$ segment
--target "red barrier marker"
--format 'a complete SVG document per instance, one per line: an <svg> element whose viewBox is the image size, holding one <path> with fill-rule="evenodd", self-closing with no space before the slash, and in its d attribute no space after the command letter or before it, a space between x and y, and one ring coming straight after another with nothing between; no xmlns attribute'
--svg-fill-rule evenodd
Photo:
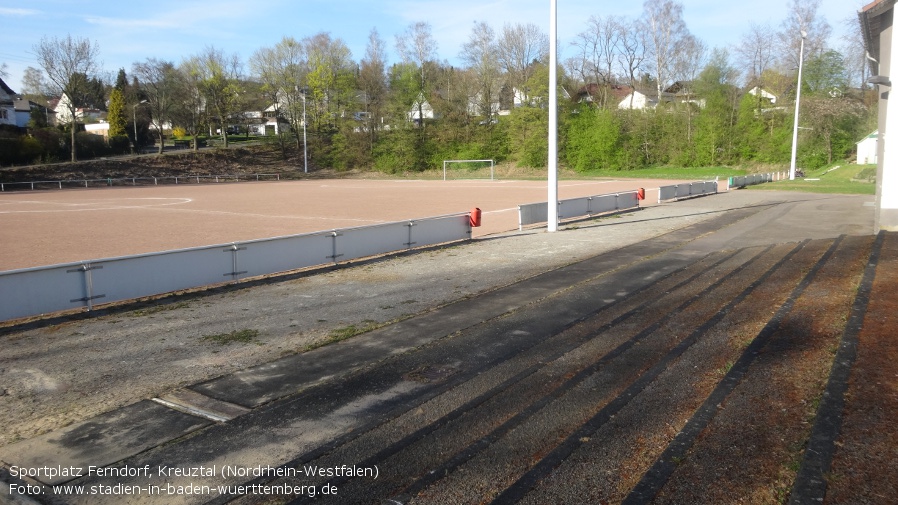
<svg viewBox="0 0 898 505"><path fill-rule="evenodd" d="M481 208L473 208L470 213L470 223L472 227L481 227Z"/></svg>

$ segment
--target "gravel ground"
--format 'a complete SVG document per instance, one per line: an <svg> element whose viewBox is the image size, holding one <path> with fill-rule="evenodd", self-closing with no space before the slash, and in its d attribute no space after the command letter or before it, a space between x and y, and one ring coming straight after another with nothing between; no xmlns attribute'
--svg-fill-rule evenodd
<svg viewBox="0 0 898 505"><path fill-rule="evenodd" d="M0 432L0 447L136 401L272 360L327 340L334 333L402 319L605 251L640 241L717 215L706 211L707 204L724 209L742 206L746 200L735 192L694 201L660 206L625 215L570 225L561 233L549 234L540 229L490 236L462 244L368 261L247 287L171 297L137 306L120 306L92 317L42 322L0 329L0 395L4 399L0 421L7 429ZM245 330L259 332L250 342L221 344L207 338Z"/></svg>

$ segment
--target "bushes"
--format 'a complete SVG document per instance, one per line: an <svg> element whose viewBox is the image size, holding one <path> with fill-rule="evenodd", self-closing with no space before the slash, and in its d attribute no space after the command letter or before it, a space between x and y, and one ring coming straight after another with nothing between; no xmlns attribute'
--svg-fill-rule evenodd
<svg viewBox="0 0 898 505"><path fill-rule="evenodd" d="M109 150L111 154L126 154L130 152L130 138L126 135L122 135L118 136L113 136L108 139Z"/></svg>
<svg viewBox="0 0 898 505"><path fill-rule="evenodd" d="M47 132L38 129L35 136L18 135L7 132L0 133L0 164L4 166L34 164L55 159L59 155L60 147L60 135L52 129Z"/></svg>

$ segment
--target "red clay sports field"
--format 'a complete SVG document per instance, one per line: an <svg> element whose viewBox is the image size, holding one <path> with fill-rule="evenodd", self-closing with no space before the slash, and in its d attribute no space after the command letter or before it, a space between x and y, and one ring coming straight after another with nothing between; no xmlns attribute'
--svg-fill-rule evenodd
<svg viewBox="0 0 898 505"><path fill-rule="evenodd" d="M0 194L0 271L85 260L105 258L366 225L464 212L476 207L481 208L483 226L474 230L475 237L516 229L518 225L517 205L547 201L546 181L465 180L443 181L336 179L321 180L229 183L32 191ZM657 187L685 181L651 180L585 180L559 182L559 199L563 199L633 190L642 187L646 189L645 206L657 203Z"/></svg>

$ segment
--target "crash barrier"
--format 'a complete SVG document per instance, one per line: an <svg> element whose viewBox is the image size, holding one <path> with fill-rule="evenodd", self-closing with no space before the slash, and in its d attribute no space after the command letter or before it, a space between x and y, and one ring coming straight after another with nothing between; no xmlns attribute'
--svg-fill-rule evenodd
<svg viewBox="0 0 898 505"><path fill-rule="evenodd" d="M666 201L718 193L718 181L700 181L659 187L659 203Z"/></svg>
<svg viewBox="0 0 898 505"><path fill-rule="evenodd" d="M558 216L559 220L575 218L638 208L639 204L638 190L634 191L583 197L558 201ZM538 203L518 205L519 217L519 230L528 225L548 222L548 206L546 201Z"/></svg>
<svg viewBox="0 0 898 505"><path fill-rule="evenodd" d="M148 186L172 184L196 184L230 182L263 181L281 180L278 173L272 174L215 175L192 175L161 177L143 177L63 180L48 181L10 182L0 183L0 192L12 191L58 189L121 186Z"/></svg>
<svg viewBox="0 0 898 505"><path fill-rule="evenodd" d="M774 173L755 174L744 176L740 176L730 177L728 180L729 188L738 188L769 182L773 182L788 179L789 175L789 172L772 172Z"/></svg>
<svg viewBox="0 0 898 505"><path fill-rule="evenodd" d="M128 300L206 286L239 281L243 279L349 260L471 238L471 213L459 213L450 215L273 238L47 266L0 272L0 320L4 321L79 308L91 310L98 304Z"/></svg>

